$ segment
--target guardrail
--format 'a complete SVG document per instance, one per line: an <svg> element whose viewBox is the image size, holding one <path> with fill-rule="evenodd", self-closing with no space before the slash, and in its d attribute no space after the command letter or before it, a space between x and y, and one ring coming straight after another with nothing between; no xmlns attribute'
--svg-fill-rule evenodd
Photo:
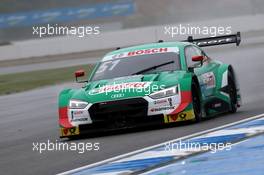
<svg viewBox="0 0 264 175"><path fill-rule="evenodd" d="M64 54L84 52L96 50L107 49L118 47L125 47L130 45L134 45L142 43L155 42L161 39L166 41L181 40L186 39L187 35L183 35L172 38L170 35L165 34L164 25L162 26L158 26L146 27L131 29L117 31L105 32L101 31L101 34L97 35L93 35L82 38L78 38L77 36L70 36L56 37L41 39L30 40L24 41L14 42L9 45L0 46L0 60L8 60L25 58L46 56L53 55L60 55ZM203 27L204 26L221 26L226 27L231 26L232 32L237 31L245 32L259 30L264 30L264 23L259 22L264 19L264 15L244 16L219 19L215 20L201 21L203 22L182 23L182 25L190 25ZM171 24L167 26L176 26L180 24ZM197 37L201 37L198 34Z"/></svg>

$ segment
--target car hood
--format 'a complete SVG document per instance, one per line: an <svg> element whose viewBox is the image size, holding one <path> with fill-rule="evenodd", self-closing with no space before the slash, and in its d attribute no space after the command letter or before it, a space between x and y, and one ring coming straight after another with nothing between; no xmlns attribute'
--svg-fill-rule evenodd
<svg viewBox="0 0 264 175"><path fill-rule="evenodd" d="M152 74L138 75L122 77L111 79L95 81L87 83L82 89L76 91L72 96L72 98L86 101L92 103L107 101L117 100L131 98L142 97L150 94L156 91L173 86L178 84L180 79L184 77L185 73L184 71L169 71L171 72L154 73Z"/></svg>

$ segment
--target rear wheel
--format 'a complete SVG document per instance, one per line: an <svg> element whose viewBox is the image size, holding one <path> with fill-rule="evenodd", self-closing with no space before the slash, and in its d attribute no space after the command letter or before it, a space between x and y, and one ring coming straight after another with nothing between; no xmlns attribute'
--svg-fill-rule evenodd
<svg viewBox="0 0 264 175"><path fill-rule="evenodd" d="M193 82L192 85L191 89L192 95L193 110L194 112L195 118L195 122L200 122L202 118L201 103L201 101L199 93L199 88L198 88L199 86Z"/></svg>
<svg viewBox="0 0 264 175"><path fill-rule="evenodd" d="M228 91L230 99L230 107L231 105L229 112L234 113L237 111L237 91L234 77L231 72L229 72L228 77Z"/></svg>

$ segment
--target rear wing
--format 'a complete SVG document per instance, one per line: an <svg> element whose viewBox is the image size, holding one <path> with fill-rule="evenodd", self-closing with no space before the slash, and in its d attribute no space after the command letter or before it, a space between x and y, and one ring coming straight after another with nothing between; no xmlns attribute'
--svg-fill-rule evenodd
<svg viewBox="0 0 264 175"><path fill-rule="evenodd" d="M195 44L200 47L204 47L211 46L220 45L236 43L236 46L240 46L239 45L241 41L241 37L240 32L237 32L237 34L229 35L225 35L221 36L211 37L195 39L194 40L192 36L189 36L187 40L185 40L185 42L189 42Z"/></svg>

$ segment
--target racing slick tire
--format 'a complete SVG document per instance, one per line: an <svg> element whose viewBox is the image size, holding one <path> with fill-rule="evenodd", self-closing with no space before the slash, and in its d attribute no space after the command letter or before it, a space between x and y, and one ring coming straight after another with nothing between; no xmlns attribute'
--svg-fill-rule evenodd
<svg viewBox="0 0 264 175"><path fill-rule="evenodd" d="M201 102L199 87L199 85L193 81L191 87L192 101L193 105L193 109L195 117L194 121L197 123L201 121L202 117Z"/></svg>
<svg viewBox="0 0 264 175"><path fill-rule="evenodd" d="M230 99L230 107L229 112L231 113L235 113L237 110L237 90L235 80L234 73L233 75L232 71L229 71L228 74L228 92Z"/></svg>

